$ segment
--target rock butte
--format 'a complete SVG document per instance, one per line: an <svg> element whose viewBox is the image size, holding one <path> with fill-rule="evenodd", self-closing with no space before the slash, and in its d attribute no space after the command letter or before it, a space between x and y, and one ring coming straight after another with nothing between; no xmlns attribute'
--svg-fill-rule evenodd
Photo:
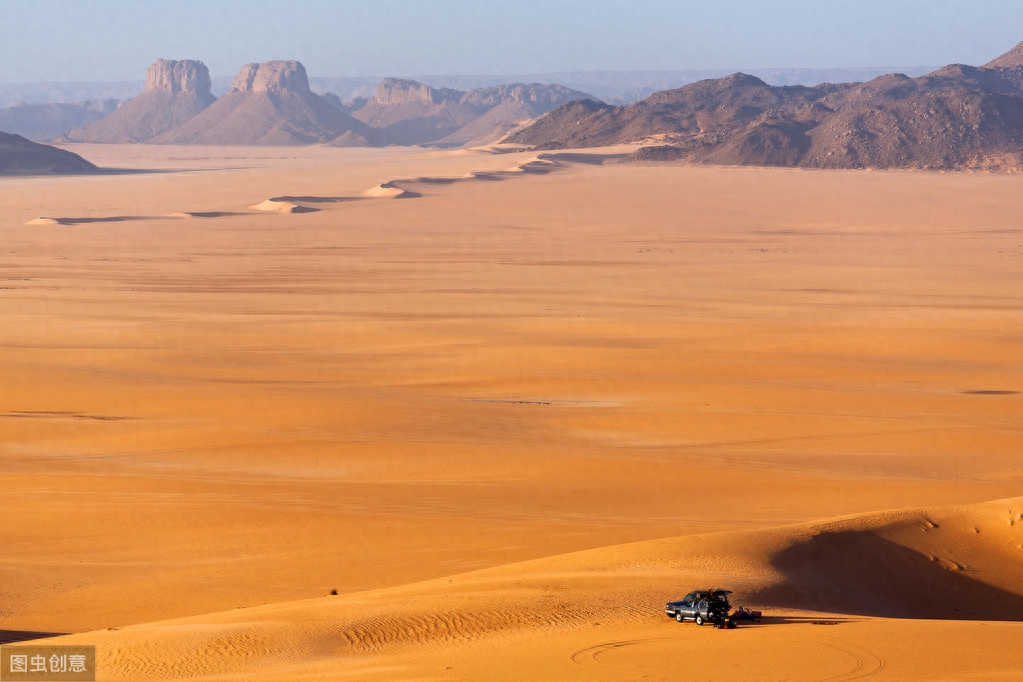
<svg viewBox="0 0 1023 682"><path fill-rule="evenodd" d="M67 136L70 141L101 143L144 143L151 141L170 130L189 121L216 101L210 90L211 84L209 73L205 63L193 60L167 60L159 59L147 70L145 90L141 95L127 102L109 116L88 126L71 131Z"/></svg>

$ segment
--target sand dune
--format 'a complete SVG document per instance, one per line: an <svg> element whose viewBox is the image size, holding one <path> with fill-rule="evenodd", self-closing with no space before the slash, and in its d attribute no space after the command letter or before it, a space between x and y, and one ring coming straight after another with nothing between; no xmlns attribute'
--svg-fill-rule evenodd
<svg viewBox="0 0 1023 682"><path fill-rule="evenodd" d="M311 212L317 210L313 208L301 206L293 202L271 198L249 207L255 210L260 211L282 213L296 213Z"/></svg>
<svg viewBox="0 0 1023 682"><path fill-rule="evenodd" d="M624 157L622 153L592 153L588 154L572 153L551 154L534 156L519 164L503 171L472 171L456 177L427 176L405 179L388 180L357 195L349 196L316 196L310 195L273 197L248 207L253 211L284 214L309 213L320 211L322 205L340 204L368 198L404 199L422 197L423 191L432 186L449 185L468 180L482 180L493 181L526 173L543 174L575 164L599 164ZM243 214L238 212L216 211L176 211L162 216L101 216L79 217L38 217L28 221L26 225L76 225L109 222L152 220L164 218L209 218Z"/></svg>
<svg viewBox="0 0 1023 682"><path fill-rule="evenodd" d="M55 633L98 646L104 679L780 679L1011 680L1019 677L1023 408L1020 180L1013 176L637 166L596 163L624 149L548 157L506 148L450 152L398 149L113 146L75 148L105 168L144 168L166 172L7 180L0 187L0 507L0 640L23 640ZM762 624L727 632L675 623L662 614L663 601L707 584L724 586L769 615ZM364 188L388 184L423 196L413 202L368 199ZM246 208L265 198L316 212L274 213ZM680 673L679 660L714 655L718 667Z"/></svg>
<svg viewBox="0 0 1023 682"><path fill-rule="evenodd" d="M976 632L970 621L1012 621L1006 628L990 627L986 664L1023 665L1023 652L1011 643L1023 633L1023 588L1017 570L1023 554L1023 497L973 506L892 512L769 530L693 536L615 546L510 565L398 588L272 605L71 637L56 641L97 642L109 653L101 663L108 679L202 678L239 674L263 679L281 675L302 679L333 675L370 680L383 673L405 678L437 655L456 673L433 672L427 678L457 678L516 647L544 648L542 642L589 639L591 647L562 644L560 659L531 664L528 675L535 679L573 678L571 664L589 668L602 679L618 674L613 664L623 660L672 676L680 646L705 656L708 639L727 657L720 665L700 668L712 679L777 678L759 657L766 655L774 662L800 658L803 663L793 679L816 679L833 674L860 676L880 671L888 658L913 646L928 651L927 633ZM767 610L764 623L748 625L749 633L720 633L679 625L664 617L661 606L689 584L733 586L736 602ZM955 667L929 667L925 656L908 654L918 672L958 676L975 670L972 658ZM935 622L878 623L871 627L849 615L927 619ZM809 594L819 602L809 614L793 611ZM519 666L528 665L526 652L509 657ZM495 677L513 679L522 671L517 667ZM898 632L902 641L878 642L891 632ZM384 671L377 668L382 660L392 661Z"/></svg>

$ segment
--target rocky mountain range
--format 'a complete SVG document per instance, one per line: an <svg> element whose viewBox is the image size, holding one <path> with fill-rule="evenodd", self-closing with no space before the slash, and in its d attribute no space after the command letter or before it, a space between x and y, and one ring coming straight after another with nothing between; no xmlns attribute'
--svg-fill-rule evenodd
<svg viewBox="0 0 1023 682"><path fill-rule="evenodd" d="M679 161L734 165L772 165L829 168L919 168L950 169L1023 167L1023 44L982 67L951 65L915 79L896 73L861 83L777 87L741 73L657 93L632 105L615 107L592 101L571 102L558 107L529 126L512 134L507 141L545 149L591 147L648 141L652 146L635 153L634 161Z"/></svg>
<svg viewBox="0 0 1023 682"><path fill-rule="evenodd" d="M379 83L375 96L343 104L337 95L313 93L304 66L296 61L274 61L244 66L228 91L217 99L211 93L209 72L202 62L190 60L172 61L160 59L148 69L145 91L106 117L65 134L59 141L120 143L278 145L325 143L337 146L363 146L431 144L452 145L494 142L512 129L568 101L590 96L558 85L510 84L463 91L431 86L411 80L385 78Z"/></svg>

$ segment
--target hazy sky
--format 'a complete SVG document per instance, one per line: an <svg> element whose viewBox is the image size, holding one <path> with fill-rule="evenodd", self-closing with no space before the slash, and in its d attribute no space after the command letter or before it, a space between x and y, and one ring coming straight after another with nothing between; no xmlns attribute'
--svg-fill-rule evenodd
<svg viewBox="0 0 1023 682"><path fill-rule="evenodd" d="M157 57L203 59L214 75L234 75L244 63L281 58L300 59L312 76L459 74L525 74L580 70L897 66L940 65L953 62L982 64L1023 40L1023 0L468 0L174 0L0 0L4 36L0 46L0 83L52 80L138 80Z"/></svg>

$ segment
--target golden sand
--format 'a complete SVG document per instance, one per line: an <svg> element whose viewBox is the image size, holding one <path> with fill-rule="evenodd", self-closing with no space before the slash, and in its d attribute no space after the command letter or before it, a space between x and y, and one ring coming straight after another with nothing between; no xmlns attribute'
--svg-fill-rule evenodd
<svg viewBox="0 0 1023 682"><path fill-rule="evenodd" d="M594 165L592 159L476 151L81 146L72 149L98 164L162 171L80 178L21 178L0 181L0 640L20 632L79 633L58 641L97 644L102 679L678 679L688 655L713 659L686 679L947 679L1012 680L1023 674L1023 447L1023 178L989 175ZM762 624L725 632L667 620L663 603L712 584L770 616Z"/></svg>

